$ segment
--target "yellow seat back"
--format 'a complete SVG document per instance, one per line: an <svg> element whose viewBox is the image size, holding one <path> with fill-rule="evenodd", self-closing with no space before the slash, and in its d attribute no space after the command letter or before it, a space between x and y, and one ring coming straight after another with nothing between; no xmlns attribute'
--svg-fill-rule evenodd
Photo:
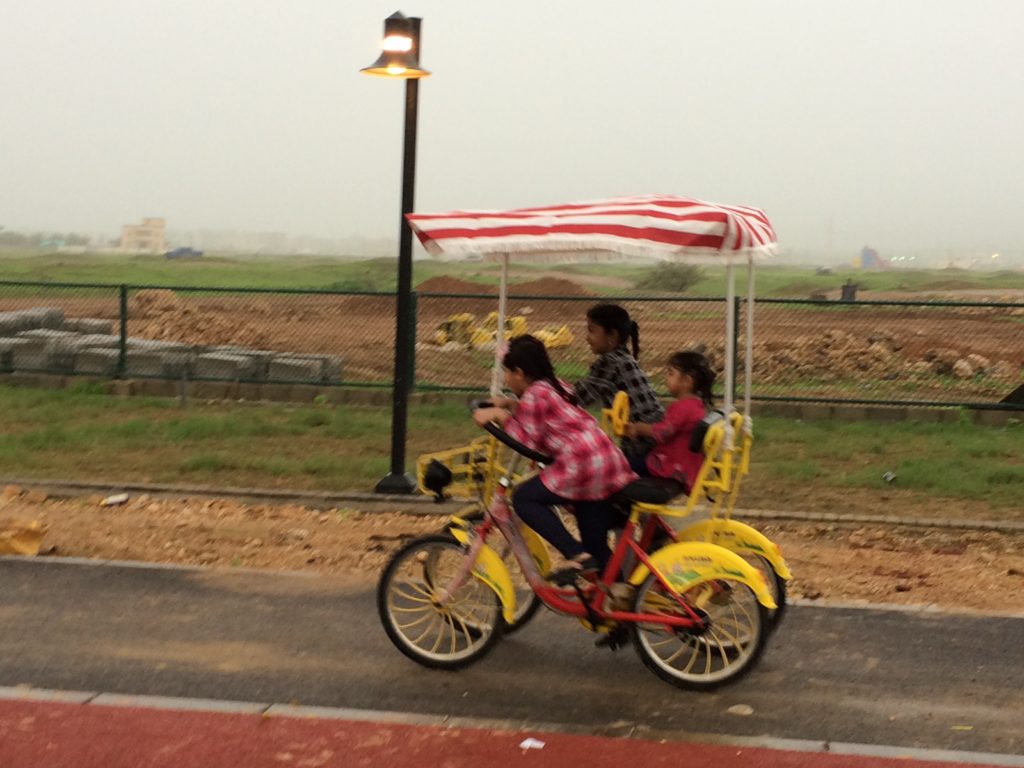
<svg viewBox="0 0 1024 768"><path fill-rule="evenodd" d="M637 503L633 505L632 514L638 516L644 514L656 514L667 517L684 517L690 515L699 502L706 498L712 501L713 510L717 510L728 492L732 475L733 457L732 452L724 451L723 446L725 439L725 421L721 420L708 426L702 445L704 460L684 505Z"/></svg>

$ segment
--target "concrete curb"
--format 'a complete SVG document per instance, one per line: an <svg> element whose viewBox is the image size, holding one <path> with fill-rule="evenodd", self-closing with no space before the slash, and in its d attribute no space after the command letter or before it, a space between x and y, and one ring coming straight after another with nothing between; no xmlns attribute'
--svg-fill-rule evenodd
<svg viewBox="0 0 1024 768"><path fill-rule="evenodd" d="M0 486L10 485L43 490L52 496L71 497L86 493L107 494L119 492L156 494L180 497L205 496L215 498L236 498L262 501L302 503L312 507L334 507L355 502L369 506L368 511L380 511L381 507L416 515L447 515L473 501L468 499L452 499L439 504L429 497L414 494L408 495L377 494L360 491L310 491L178 485L174 484L91 482L67 480L0 478ZM896 515L870 515L755 509L737 509L733 517L740 520L791 521L807 523L831 523L847 525L879 525L964 530L994 531L1004 533L1024 532L1024 522L909 517Z"/></svg>

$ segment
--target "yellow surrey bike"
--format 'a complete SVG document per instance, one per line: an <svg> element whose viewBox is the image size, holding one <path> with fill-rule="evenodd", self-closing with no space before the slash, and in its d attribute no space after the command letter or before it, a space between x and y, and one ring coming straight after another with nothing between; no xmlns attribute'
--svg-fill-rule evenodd
<svg viewBox="0 0 1024 768"><path fill-rule="evenodd" d="M647 478L634 485L635 511L651 524L645 541L643 534L646 529L638 528L638 543L647 552L666 541L711 543L732 551L762 573L776 607L767 612L768 631L775 630L786 608L786 583L792 576L778 546L754 528L731 518L742 479L749 471L752 435L742 430L742 414L734 413L729 421L738 437L732 451L725 450L725 419L713 411L694 435L690 449L704 454L705 462L688 496L673 505L674 487ZM444 527L454 535L481 522L503 475L508 474L508 449L493 435L477 438L465 446L420 456L416 465L419 489L442 500L447 494L471 500ZM493 527L487 543L499 556L511 576L516 598L514 615L505 622L505 633L516 632L533 617L543 602L531 588L508 543ZM621 437L629 420L629 401L626 392L618 392L611 408L601 410L601 426L610 436ZM535 563L544 575L550 570L551 558L545 542L530 528L522 524L519 529ZM703 506L707 506L707 517L680 528L678 522L693 515ZM630 505L621 505L623 527L631 511ZM515 484L522 478L516 473L511 477Z"/></svg>
<svg viewBox="0 0 1024 768"><path fill-rule="evenodd" d="M528 545L529 529L521 524L508 501L523 457L545 465L552 460L522 445L492 422L486 431L515 452L493 492L482 519L476 524L456 518L448 532L425 536L411 541L394 555L382 574L377 591L378 612L388 637L403 654L428 668L457 669L484 657L494 646L517 615L517 595L509 569L487 541L493 531L507 542L523 577L537 599L553 611L578 619L588 630L604 633L615 640L611 647L630 639L644 664L661 678L681 688L710 689L740 678L754 667L768 639L768 611L778 608L760 572L736 553L712 543L695 541L675 542L648 552L661 523L659 514L672 509L665 506L657 513L646 512L633 483L618 494L616 502L629 510L622 534L603 573L580 578L571 588L549 584L545 553ZM625 585L621 573L629 573Z"/></svg>

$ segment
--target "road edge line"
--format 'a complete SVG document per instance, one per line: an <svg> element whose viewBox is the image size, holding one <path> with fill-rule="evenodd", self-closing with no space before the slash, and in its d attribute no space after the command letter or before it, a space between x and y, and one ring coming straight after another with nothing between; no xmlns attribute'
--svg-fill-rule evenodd
<svg viewBox="0 0 1024 768"><path fill-rule="evenodd" d="M240 567L162 563L143 561L52 556L38 557L28 557L21 555L0 555L0 563L13 562L42 566L57 565L92 567L108 567L143 570L209 573L220 575L252 575L264 577L278 577L332 580L351 586L355 586L343 577L312 571L274 570L246 567ZM959 615L1006 619L1024 619L1024 611L988 611L967 607L945 607L933 604L866 603L855 601L831 600L812 600L800 598L788 601L789 606L796 607L911 613L939 616Z"/></svg>

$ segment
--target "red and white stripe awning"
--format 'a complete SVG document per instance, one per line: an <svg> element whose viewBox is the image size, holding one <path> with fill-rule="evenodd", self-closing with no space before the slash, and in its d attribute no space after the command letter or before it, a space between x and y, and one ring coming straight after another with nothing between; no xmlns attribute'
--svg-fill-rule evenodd
<svg viewBox="0 0 1024 768"><path fill-rule="evenodd" d="M653 195L502 211L467 210L436 214L406 214L409 223L428 252L441 259L479 258L492 261L507 256L535 261L599 261L645 258L667 260L724 262L774 254L776 242L774 230L762 209L718 204L681 197Z"/></svg>

